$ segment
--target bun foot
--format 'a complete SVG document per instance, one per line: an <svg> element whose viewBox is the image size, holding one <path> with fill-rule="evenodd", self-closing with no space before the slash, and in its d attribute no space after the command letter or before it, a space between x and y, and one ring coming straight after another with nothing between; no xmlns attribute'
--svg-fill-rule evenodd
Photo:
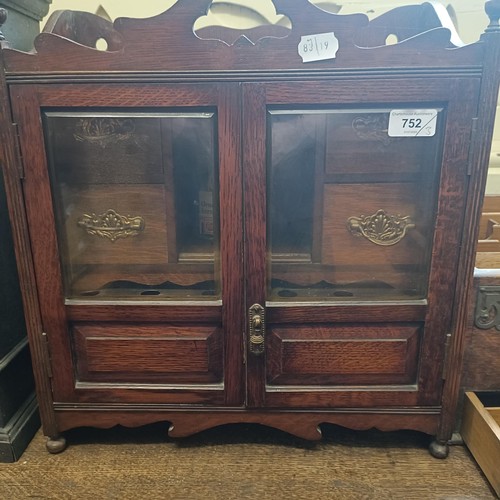
<svg viewBox="0 0 500 500"><path fill-rule="evenodd" d="M53 454L57 454L62 452L66 449L67 445L67 441L62 435L58 435L60 436L51 437L47 440L46 444L46 448L49 453Z"/></svg>
<svg viewBox="0 0 500 500"><path fill-rule="evenodd" d="M432 441L429 447L429 451L432 456L439 459L444 459L448 457L449 451L449 445L445 442L440 442L436 440L435 440L433 441Z"/></svg>

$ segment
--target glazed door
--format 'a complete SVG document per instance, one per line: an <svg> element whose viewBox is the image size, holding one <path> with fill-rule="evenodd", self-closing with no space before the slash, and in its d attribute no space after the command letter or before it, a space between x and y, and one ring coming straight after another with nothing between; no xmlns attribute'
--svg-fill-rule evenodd
<svg viewBox="0 0 500 500"><path fill-rule="evenodd" d="M445 338L450 331L464 204L467 186L468 151L476 104L462 101L461 96L475 94L478 80L452 78L448 81L428 79L360 80L353 81L251 84L244 85L244 152L248 349L248 404L252 407L293 407L297 408L419 406L440 405Z"/></svg>
<svg viewBox="0 0 500 500"><path fill-rule="evenodd" d="M242 244L239 93L237 85L44 85L36 86L13 86L12 93L25 167L25 195L42 319L52 362L54 400L59 403L137 403L242 405L244 400L242 331L244 319L242 280Z"/></svg>

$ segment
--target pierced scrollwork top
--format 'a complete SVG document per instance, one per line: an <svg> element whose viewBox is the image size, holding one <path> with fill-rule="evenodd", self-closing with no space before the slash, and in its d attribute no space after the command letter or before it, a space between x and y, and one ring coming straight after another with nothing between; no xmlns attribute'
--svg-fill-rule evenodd
<svg viewBox="0 0 500 500"><path fill-rule="evenodd" d="M348 14L328 12L306 0L266 0L270 13L274 7L275 18L286 19L289 23L270 22L244 29L219 25L205 25L199 29L195 29L199 20L206 19L211 9L219 9L223 3L214 3L210 0L179 0L165 12L147 19L119 18L112 23L91 14L68 11L54 13L43 32L35 39L35 51L27 53L6 49L4 58L7 74L35 74L75 72L79 74L102 72L118 78L120 72L163 71L167 72L248 71L318 70L360 68L437 67L479 65L484 57L482 48L479 43L461 47L449 16L433 2L415 6L399 7L370 21L364 13ZM297 51L301 37L332 32L339 41L339 50L335 59L311 61L305 65ZM391 46L385 42L389 35L397 36L397 43ZM107 50L98 50L98 42L106 40Z"/></svg>
<svg viewBox="0 0 500 500"><path fill-rule="evenodd" d="M112 243L121 238L136 236L145 230L145 222L143 218L139 216L135 217L119 215L114 209L109 209L98 216L94 213L88 214L84 214L77 220L77 225L85 230L88 234L102 238L109 239Z"/></svg>
<svg viewBox="0 0 500 500"><path fill-rule="evenodd" d="M391 215L381 209L372 215L366 216L362 215L358 217L353 216L348 219L347 224L349 231L355 236L360 236L364 237L374 244L381 246L390 246L399 243L406 235L408 230L414 228L415 225L409 216Z"/></svg>

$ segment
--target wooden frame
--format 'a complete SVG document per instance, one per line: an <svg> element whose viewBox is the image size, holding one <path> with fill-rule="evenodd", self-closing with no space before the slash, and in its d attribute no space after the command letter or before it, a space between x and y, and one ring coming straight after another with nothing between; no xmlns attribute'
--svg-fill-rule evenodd
<svg viewBox="0 0 500 500"><path fill-rule="evenodd" d="M193 34L193 23L208 12L210 0L181 0L163 14L147 20L119 19L113 25L86 13L56 12L35 43L36 52L26 54L1 45L0 155L9 198L44 430L49 437L49 451L61 451L65 445L58 433L77 425L137 425L162 420L173 422L172 435L185 435L220 423L242 421L267 423L308 438L318 437L316 426L324 421L357 428L416 429L437 436L430 449L434 456L445 457L456 409L478 223L498 89L500 1L485 2L491 23L479 43L461 47L442 10L430 4L398 8L370 22L364 15L339 16L322 11L305 0L274 0L277 11L290 19L292 28L262 26L245 32L228 28L205 28ZM392 379L395 385L375 393L352 382L348 390L325 389L321 384L310 391L269 387L265 358L250 355L247 311L256 303L266 305L266 106L354 104L431 102L449 103L433 248L429 298L406 303L270 304L266 321L290 338L286 325L312 325L327 338L337 335L336 324L373 325L376 333L388 321L390 336L403 335L409 353L419 352L420 376L416 374L416 357L399 378L378 374L380 384ZM220 216L222 300L212 304L184 303L167 306L156 302L103 304L82 302L65 305L44 148L39 121L40 108L83 107L123 109L130 107L193 106L216 105L218 112L221 218ZM72 344L67 329L87 323L111 324L143 325L142 334L169 328L169 335L183 335L178 325L201 329L204 345L222 357L223 365L199 359L192 365L208 372L190 381L181 377L179 385L133 385L137 378L114 374L101 388L93 385L88 353L79 358L85 335ZM297 50L302 36L333 31L341 46L335 59L303 63ZM282 377L273 364L270 372L294 384L303 369ZM103 360L124 369L108 347ZM222 338L209 334L205 327L223 328ZM399 43L391 46L384 44L389 34L397 34ZM96 50L96 42L104 37L108 51ZM199 383L216 380L218 372L223 374L222 383ZM80 360L75 372L70 353ZM414 335L424 325L420 344Z"/></svg>

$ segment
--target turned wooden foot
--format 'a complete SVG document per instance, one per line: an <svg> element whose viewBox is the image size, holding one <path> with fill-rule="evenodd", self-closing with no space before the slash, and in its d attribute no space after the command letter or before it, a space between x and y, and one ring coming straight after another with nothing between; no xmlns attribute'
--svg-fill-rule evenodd
<svg viewBox="0 0 500 500"><path fill-rule="evenodd" d="M60 453L66 449L67 445L67 443L65 437L61 435L58 436L52 437L51 437L47 440L46 445L47 451L52 454L55 454Z"/></svg>
<svg viewBox="0 0 500 500"><path fill-rule="evenodd" d="M429 451L432 456L439 459L446 459L449 453L449 446L446 442L442 442L435 440L433 441L432 441L429 447Z"/></svg>

